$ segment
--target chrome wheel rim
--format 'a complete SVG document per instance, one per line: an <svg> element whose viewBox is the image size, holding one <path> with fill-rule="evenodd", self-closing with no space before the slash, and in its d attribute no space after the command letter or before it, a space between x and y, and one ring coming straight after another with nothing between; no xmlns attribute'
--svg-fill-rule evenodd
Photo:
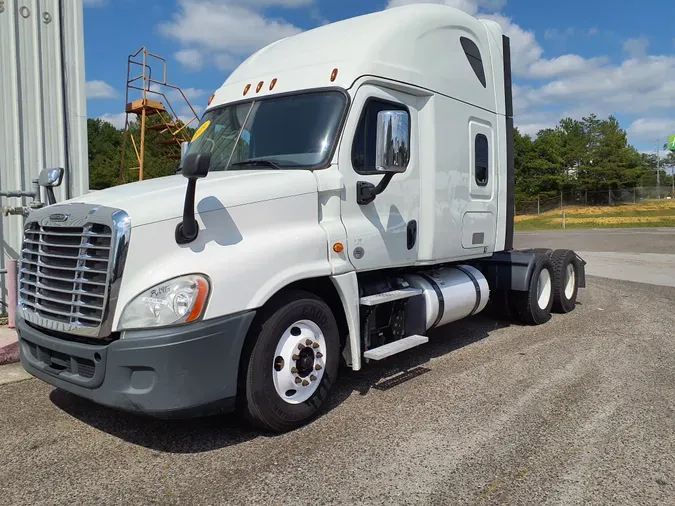
<svg viewBox="0 0 675 506"><path fill-rule="evenodd" d="M325 337L319 326L310 320L300 320L288 327L282 335L276 348L272 366L273 379L276 392L284 401L290 404L300 404L310 398L318 389L325 371L326 353Z"/></svg>
<svg viewBox="0 0 675 506"><path fill-rule="evenodd" d="M565 289L564 294L567 299L571 299L574 292L576 281L576 275L575 270L573 264L569 263L566 269L565 278Z"/></svg>
<svg viewBox="0 0 675 506"><path fill-rule="evenodd" d="M539 277L537 281L537 303L540 309L545 310L548 306L549 302L551 298L552 288L550 271L545 268L540 271Z"/></svg>

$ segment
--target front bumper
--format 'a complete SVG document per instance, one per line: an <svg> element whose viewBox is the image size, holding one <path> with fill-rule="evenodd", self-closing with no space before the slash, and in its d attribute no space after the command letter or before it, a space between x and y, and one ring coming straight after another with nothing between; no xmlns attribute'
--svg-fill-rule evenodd
<svg viewBox="0 0 675 506"><path fill-rule="evenodd" d="M33 327L20 318L17 323L21 365L32 375L56 387L112 408L166 418L199 416L234 410L240 359L245 338L254 316L254 311L240 314L192 324L181 327L127 332L124 338L105 345L84 344L51 336Z"/></svg>

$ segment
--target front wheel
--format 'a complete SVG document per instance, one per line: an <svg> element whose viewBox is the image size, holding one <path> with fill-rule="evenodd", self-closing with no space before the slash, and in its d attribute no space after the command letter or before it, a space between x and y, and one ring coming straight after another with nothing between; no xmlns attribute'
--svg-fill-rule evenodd
<svg viewBox="0 0 675 506"><path fill-rule="evenodd" d="M308 292L294 290L286 292L269 303L262 311L258 325L252 330L258 334L249 357L245 379L245 416L258 427L276 432L283 432L297 428L312 419L328 396L338 374L340 349L338 327L330 308L323 300Z"/></svg>

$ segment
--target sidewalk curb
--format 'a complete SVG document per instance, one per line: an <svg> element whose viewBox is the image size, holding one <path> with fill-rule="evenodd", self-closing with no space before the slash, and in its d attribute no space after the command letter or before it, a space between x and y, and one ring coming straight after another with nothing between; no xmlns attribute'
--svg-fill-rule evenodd
<svg viewBox="0 0 675 506"><path fill-rule="evenodd" d="M19 360L19 349L17 336L15 331L11 329L0 328L0 366L20 361Z"/></svg>

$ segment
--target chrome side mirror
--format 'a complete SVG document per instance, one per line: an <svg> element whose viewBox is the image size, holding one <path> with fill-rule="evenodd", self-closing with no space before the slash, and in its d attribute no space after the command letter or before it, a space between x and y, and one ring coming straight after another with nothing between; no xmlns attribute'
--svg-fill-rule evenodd
<svg viewBox="0 0 675 506"><path fill-rule="evenodd" d="M47 169L43 169L40 173L38 181L39 186L47 188L51 188L60 186L62 182L64 173L64 168L48 168Z"/></svg>
<svg viewBox="0 0 675 506"><path fill-rule="evenodd" d="M409 115L407 111L395 110L379 111L377 118L376 150L375 157L375 170L384 173L402 173L406 171L409 162L410 136L410 128Z"/></svg>
<svg viewBox="0 0 675 506"><path fill-rule="evenodd" d="M47 204L52 205L56 203L56 200L53 188L61 185L64 174L64 168L48 168L41 171L38 180L38 185L45 188Z"/></svg>

